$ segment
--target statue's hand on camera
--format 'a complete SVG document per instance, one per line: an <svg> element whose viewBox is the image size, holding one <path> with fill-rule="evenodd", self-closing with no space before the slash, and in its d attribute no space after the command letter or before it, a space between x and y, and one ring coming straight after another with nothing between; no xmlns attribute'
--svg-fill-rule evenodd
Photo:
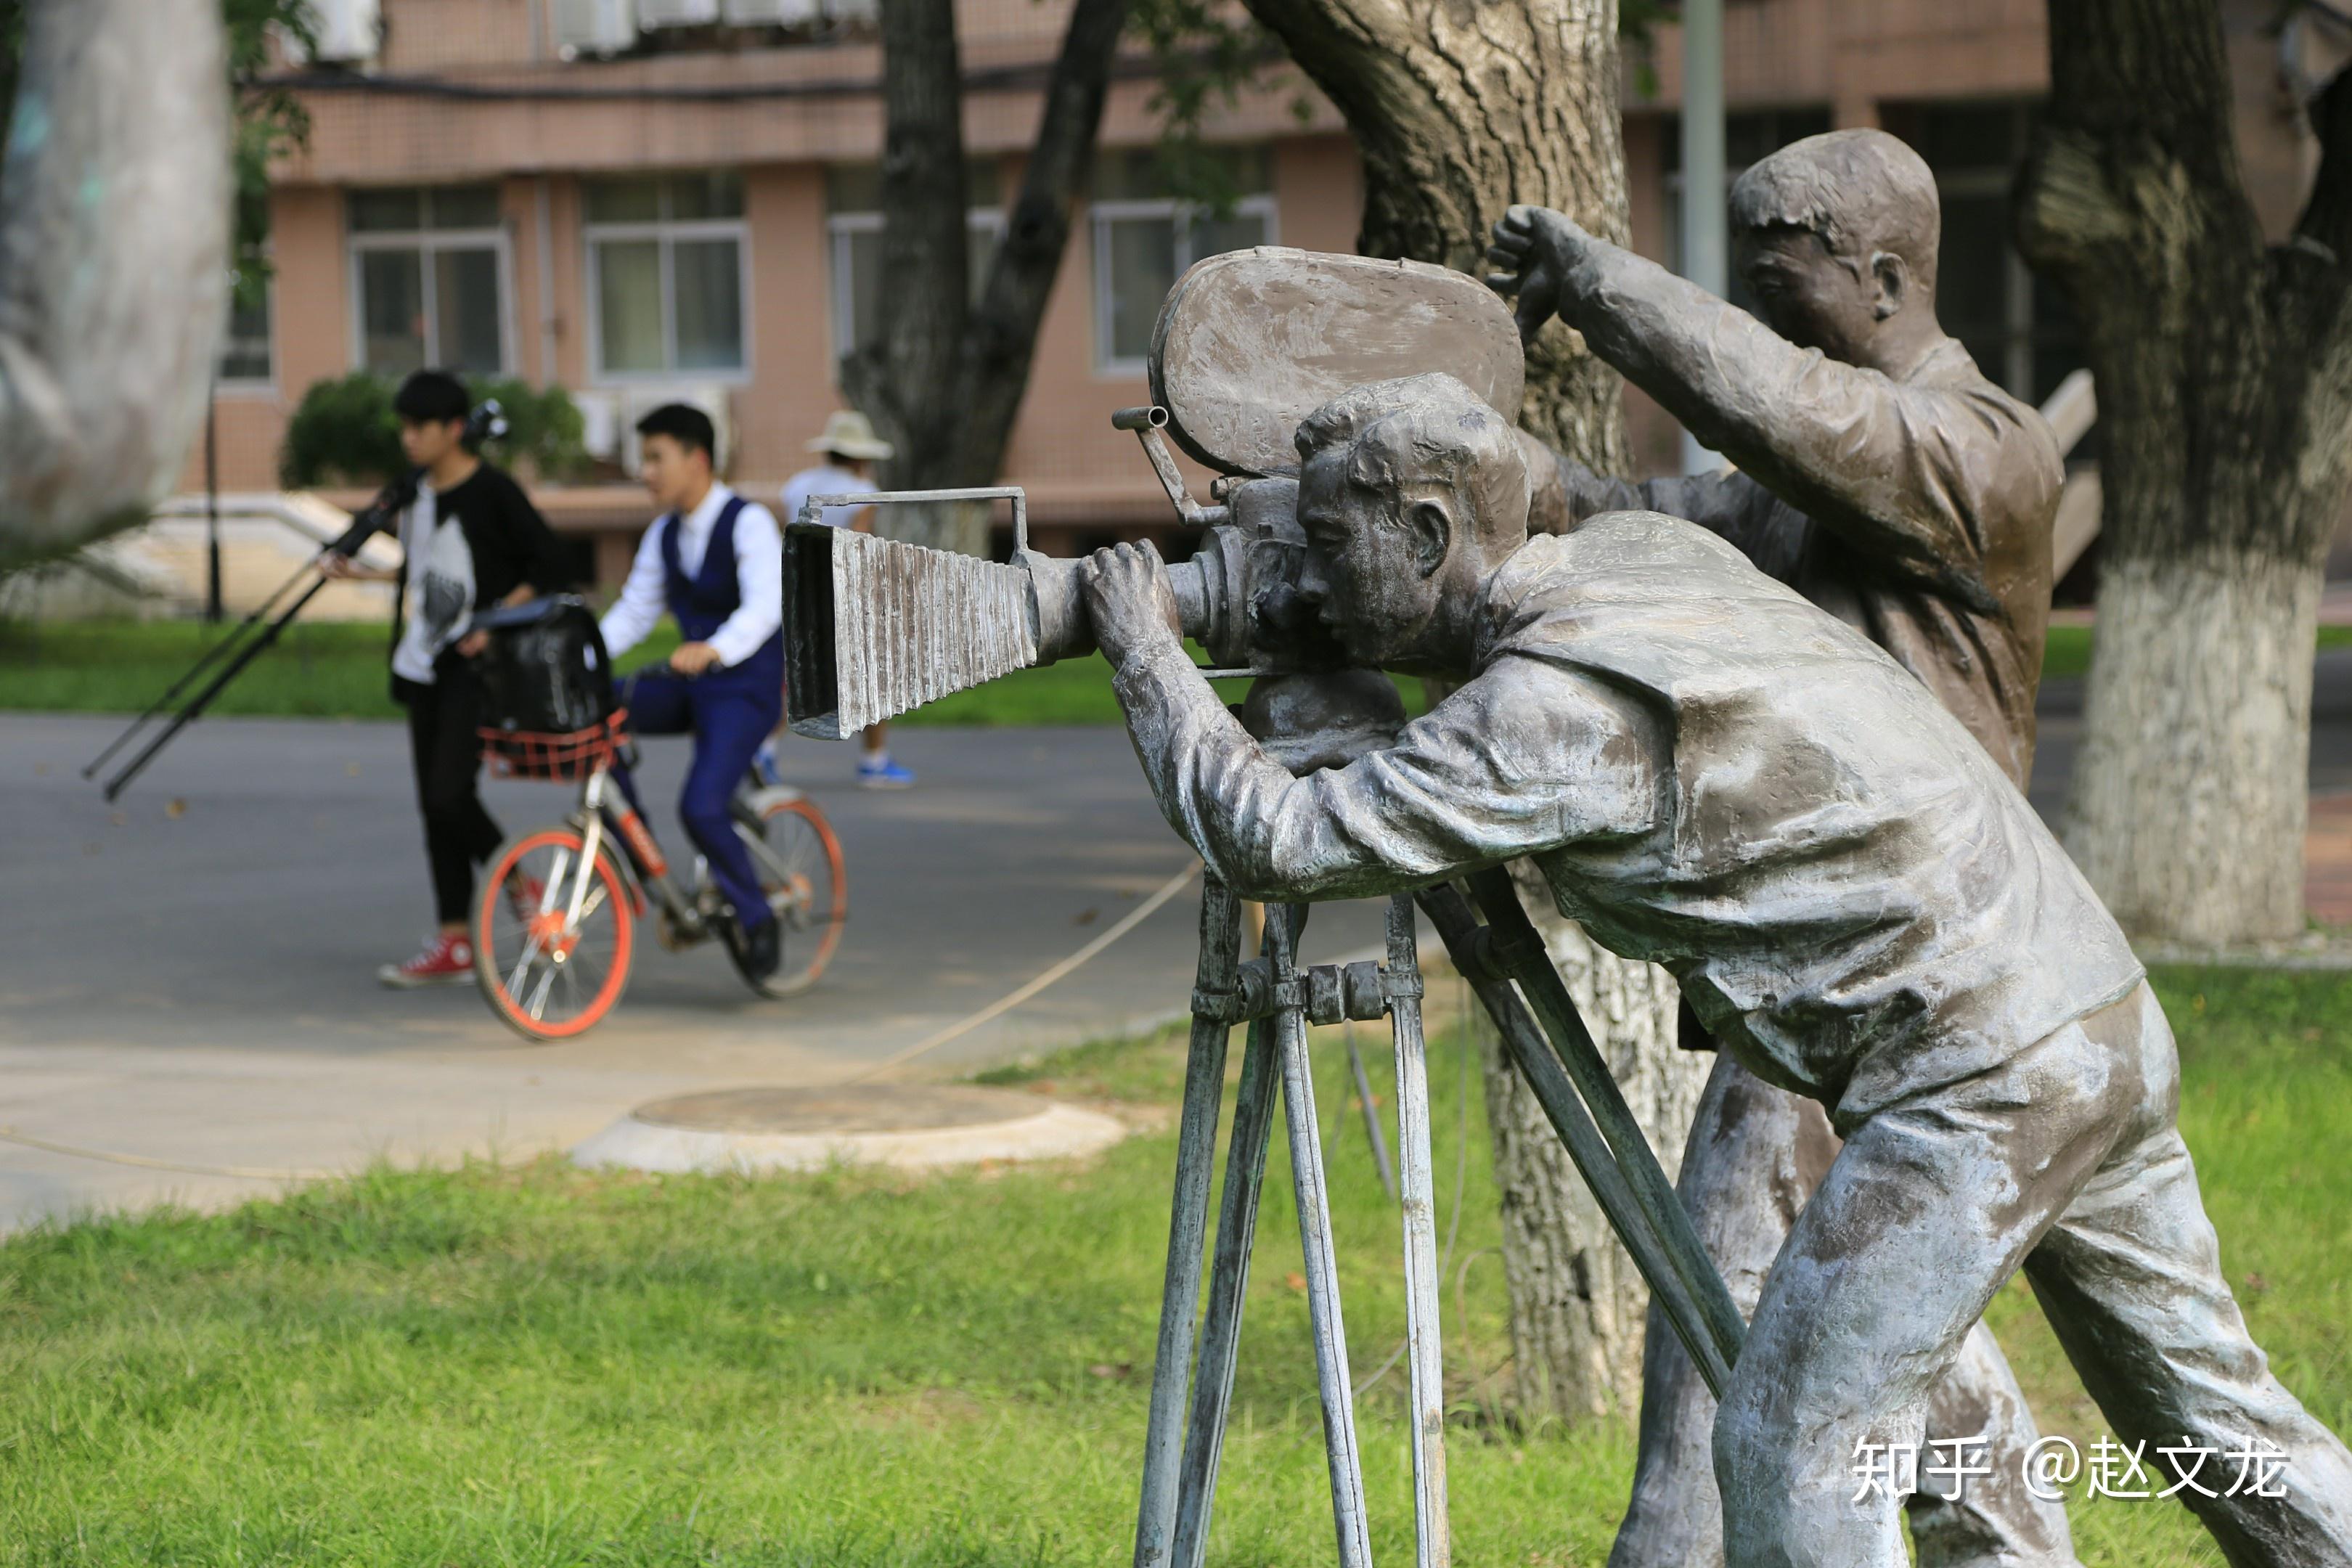
<svg viewBox="0 0 2352 1568"><path fill-rule="evenodd" d="M1138 544L1121 544L1097 550L1080 574L1084 604L1099 648L1115 668L1123 667L1135 653L1161 644L1178 644L1181 637L1177 601L1167 572L1154 546L1147 541Z"/></svg>
<svg viewBox="0 0 2352 1568"><path fill-rule="evenodd" d="M1568 278L1589 237L1570 217L1552 209L1515 204L1494 226L1488 258L1496 269L1486 281L1506 299L1516 297L1516 317L1523 342L1530 342L1563 306Z"/></svg>

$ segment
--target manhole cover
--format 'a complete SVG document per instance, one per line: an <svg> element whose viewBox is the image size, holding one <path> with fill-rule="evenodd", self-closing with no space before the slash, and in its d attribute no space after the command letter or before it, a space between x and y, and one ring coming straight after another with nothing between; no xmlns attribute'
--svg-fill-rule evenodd
<svg viewBox="0 0 2352 1568"><path fill-rule="evenodd" d="M983 1126L1037 1118L1052 1102L1007 1091L961 1086L877 1085L825 1089L751 1088L695 1093L656 1101L636 1109L635 1120L657 1126L716 1132L761 1134L895 1132Z"/></svg>
<svg viewBox="0 0 2352 1568"><path fill-rule="evenodd" d="M876 1085L823 1089L750 1088L681 1095L641 1107L573 1149L573 1159L582 1165L660 1172L811 1171L845 1163L932 1168L994 1162L1085 1157L1108 1147L1125 1134L1123 1124L1099 1112L1025 1094L954 1085Z"/></svg>

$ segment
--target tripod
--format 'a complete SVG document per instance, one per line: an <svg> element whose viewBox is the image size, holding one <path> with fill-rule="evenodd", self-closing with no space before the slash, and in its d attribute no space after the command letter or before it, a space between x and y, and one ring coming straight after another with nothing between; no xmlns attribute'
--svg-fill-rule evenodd
<svg viewBox="0 0 2352 1568"><path fill-rule="evenodd" d="M1325 1432L1339 1556L1342 1568L1370 1568L1363 1480L1305 1026L1391 1016L1395 1046L1417 1568L1448 1568L1451 1557L1444 1446L1443 1374L1426 1058L1414 910L1425 912L1500 1032L1506 1054L1525 1078L1709 1386L1719 1398L1745 1331L1738 1312L1608 1070L1503 868L1391 899L1384 962L1298 967L1296 949L1308 907L1269 905L1260 957L1242 961L1238 899L1213 872L1204 879L1200 941L1162 1304L1148 1421L1134 1568L1201 1568L1204 1557L1277 1083L1286 1115ZM1248 1025L1204 1314L1196 1330L1211 1177L1230 1030Z"/></svg>
<svg viewBox="0 0 2352 1568"><path fill-rule="evenodd" d="M385 488L339 538L326 544L165 690L81 772L84 779L93 778L100 768L204 674L220 665L208 682L179 709L170 722L103 784L104 799L110 804L175 735L195 720L241 671L275 643L308 603L330 583L323 567L331 556L353 554L372 534L385 528L415 498L418 472L413 472ZM279 607L286 595L307 580L310 585L290 603Z"/></svg>

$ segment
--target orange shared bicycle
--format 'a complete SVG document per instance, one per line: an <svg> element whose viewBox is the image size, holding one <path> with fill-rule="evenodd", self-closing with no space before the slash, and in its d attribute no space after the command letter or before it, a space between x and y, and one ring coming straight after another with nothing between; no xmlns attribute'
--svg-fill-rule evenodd
<svg viewBox="0 0 2352 1568"><path fill-rule="evenodd" d="M697 856L689 874L680 876L612 773L629 748L625 709L614 709L583 728L556 731L499 727L481 731L485 756L498 774L579 784L578 805L563 821L517 835L498 851L482 880L471 923L478 981L493 1011L519 1034L541 1042L572 1037L589 1030L614 1007L626 985L641 927L650 917L655 938L674 952L722 935L728 917L725 901ZM772 976L746 981L761 995L784 998L814 986L835 953L847 911L846 875L839 843L817 804L796 788L765 785L749 773L730 804L734 828L745 844L782 938L782 963ZM591 622L593 654L577 656L593 666L603 658Z"/></svg>

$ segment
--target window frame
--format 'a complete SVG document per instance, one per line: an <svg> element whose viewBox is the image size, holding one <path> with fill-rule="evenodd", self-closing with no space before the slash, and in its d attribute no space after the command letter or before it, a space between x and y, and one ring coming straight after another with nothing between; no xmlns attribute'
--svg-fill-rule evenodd
<svg viewBox="0 0 2352 1568"><path fill-rule="evenodd" d="M215 395L235 398L264 398L276 396L281 369L276 321L276 279L274 272L262 280L261 308L265 321L265 337L269 368L261 377L224 375L219 369L226 352L230 311L234 310L235 275L231 273L229 289L231 297L224 310L222 343L214 357L213 390Z"/></svg>
<svg viewBox="0 0 2352 1568"><path fill-rule="evenodd" d="M1173 197L1114 199L1091 202L1088 217L1092 263L1094 346L1094 372L1097 379L1127 379L1149 374L1149 358L1122 358L1112 353L1111 289L1111 248L1106 241L1108 225L1124 220L1169 220L1177 233L1173 273L1178 279L1200 258L1190 254L1190 236L1194 223L1221 216L1213 208ZM1223 216L1255 216L1263 221L1265 235L1261 246L1279 246L1278 204L1273 192L1262 192L1236 200Z"/></svg>
<svg viewBox="0 0 2352 1568"><path fill-rule="evenodd" d="M856 235L881 233L886 218L880 211L848 211L828 214L825 234L828 292L827 313L833 358L836 363L855 351L855 302L851 291L855 272L850 265L851 243ZM1003 206L967 208L966 220L968 243L983 242L992 248L1002 242L1007 225Z"/></svg>
<svg viewBox="0 0 2352 1568"><path fill-rule="evenodd" d="M585 219L586 194L583 189L582 234L589 384L617 387L684 384L747 385L754 380L754 318L748 189L745 214L732 217L684 219L658 216L654 219L593 221ZM678 365L677 313L675 249L677 243L729 239L736 244L740 355L738 366L690 368ZM614 370L605 363L602 328L602 247L604 243L654 242L658 264L664 366L656 370ZM659 200L666 213L672 200L667 183L663 184Z"/></svg>
<svg viewBox="0 0 2352 1568"><path fill-rule="evenodd" d="M368 252L415 251L420 258L420 304L425 324L425 368L446 368L449 363L441 353L436 258L441 251L489 249L494 253L499 291L498 308L500 363L491 374L501 378L516 374L519 363L511 239L502 208L499 222L489 227L362 230L351 226L347 204L345 215L347 279L350 300L350 363L356 368L369 370L362 258ZM275 369L276 351L273 314L272 355ZM420 187L429 200L433 187Z"/></svg>

